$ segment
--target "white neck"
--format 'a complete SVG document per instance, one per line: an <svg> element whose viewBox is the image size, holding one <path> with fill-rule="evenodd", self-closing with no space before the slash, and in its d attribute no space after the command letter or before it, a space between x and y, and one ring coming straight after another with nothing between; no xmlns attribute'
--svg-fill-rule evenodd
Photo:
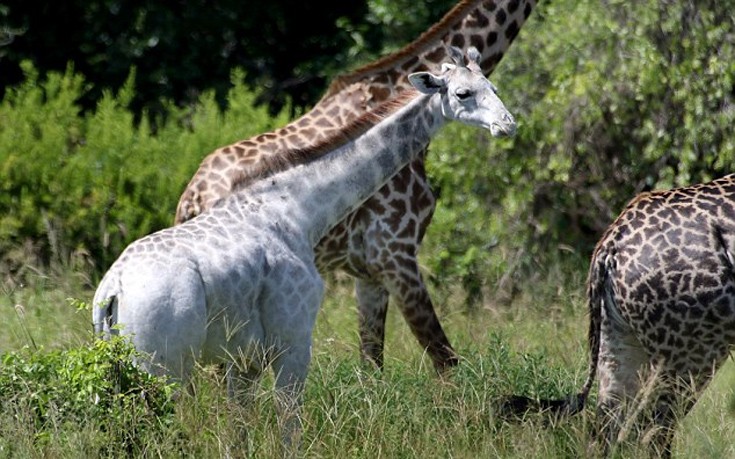
<svg viewBox="0 0 735 459"><path fill-rule="evenodd" d="M403 107L351 141L315 160L286 170L254 184L245 192L249 196L258 196L266 203L274 205L281 218L289 218L295 226L306 232L313 247L330 229L371 196L402 168L419 155L429 142L434 133L447 121L441 113L441 98L439 94L431 96L419 95Z"/></svg>

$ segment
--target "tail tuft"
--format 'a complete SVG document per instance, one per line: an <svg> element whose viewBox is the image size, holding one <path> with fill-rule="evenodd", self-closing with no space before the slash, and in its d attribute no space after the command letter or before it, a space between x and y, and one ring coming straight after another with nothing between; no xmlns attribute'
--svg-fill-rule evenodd
<svg viewBox="0 0 735 459"><path fill-rule="evenodd" d="M498 417L504 420L511 421L522 421L528 414L541 411L540 405L539 401L525 396L512 395L506 398L501 402L497 411Z"/></svg>
<svg viewBox="0 0 735 459"><path fill-rule="evenodd" d="M98 338L109 339L112 332L112 327L115 321L115 310L117 303L117 298L114 296L105 300L98 304L94 305L93 317L94 333Z"/></svg>
<svg viewBox="0 0 735 459"><path fill-rule="evenodd" d="M553 417L572 416L582 411L586 401L586 393L581 393L562 399L542 399L538 400L523 396L513 395L508 397L502 401L498 409L498 416L502 419L511 422L518 422L523 420L527 416L531 414L538 414L549 415Z"/></svg>

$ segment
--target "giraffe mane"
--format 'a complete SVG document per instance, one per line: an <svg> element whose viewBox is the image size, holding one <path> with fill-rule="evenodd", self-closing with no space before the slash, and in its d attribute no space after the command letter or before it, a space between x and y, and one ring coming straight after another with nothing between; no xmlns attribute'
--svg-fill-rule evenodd
<svg viewBox="0 0 735 459"><path fill-rule="evenodd" d="M345 74L337 75L332 81L322 99L323 100L338 93L351 84L356 82L368 75L392 68L408 60L430 46L432 42L436 41L452 27L461 21L477 4L479 0L462 0L457 5L444 15L440 21L436 23L412 42L395 52Z"/></svg>
<svg viewBox="0 0 735 459"><path fill-rule="evenodd" d="M370 111L366 112L343 127L311 145L305 147L280 150L275 154L262 156L256 164L252 167L242 171L234 179L232 183L233 190L241 189L256 181L301 164L307 163L317 159L354 140L417 97L420 93L411 87L400 92L394 97L382 103Z"/></svg>

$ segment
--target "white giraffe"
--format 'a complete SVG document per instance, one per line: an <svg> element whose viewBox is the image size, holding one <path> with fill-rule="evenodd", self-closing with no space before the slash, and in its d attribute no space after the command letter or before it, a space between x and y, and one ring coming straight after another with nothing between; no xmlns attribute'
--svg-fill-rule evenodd
<svg viewBox="0 0 735 459"><path fill-rule="evenodd" d="M185 223L152 234L130 244L105 275L94 296L93 320L96 333L106 335L117 331L130 336L135 348L152 357L139 364L147 371L186 381L195 359L204 362L232 362L233 357L245 356L246 367L232 366L229 378L245 388L254 382L269 363L274 368L284 440L289 445L298 444L300 397L310 361L312 331L323 296L323 282L314 264L314 247L329 229L366 200L424 149L433 134L450 119L487 129L495 136L513 135L517 125L478 66L479 52L471 48L466 65L458 48L450 51L455 64L445 64L439 76L424 71L409 75L411 83L421 94L409 89L392 102L364 116L332 138L309 150L292 152L292 165L223 200L219 205Z"/></svg>

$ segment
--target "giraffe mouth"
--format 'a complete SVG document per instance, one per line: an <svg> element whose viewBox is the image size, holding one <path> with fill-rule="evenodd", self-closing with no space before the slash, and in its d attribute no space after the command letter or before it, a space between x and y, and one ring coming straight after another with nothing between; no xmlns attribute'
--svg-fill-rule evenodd
<svg viewBox="0 0 735 459"><path fill-rule="evenodd" d="M513 136L516 132L517 127L515 123L502 124L500 123L491 123L490 128L491 134L495 137L508 137Z"/></svg>

